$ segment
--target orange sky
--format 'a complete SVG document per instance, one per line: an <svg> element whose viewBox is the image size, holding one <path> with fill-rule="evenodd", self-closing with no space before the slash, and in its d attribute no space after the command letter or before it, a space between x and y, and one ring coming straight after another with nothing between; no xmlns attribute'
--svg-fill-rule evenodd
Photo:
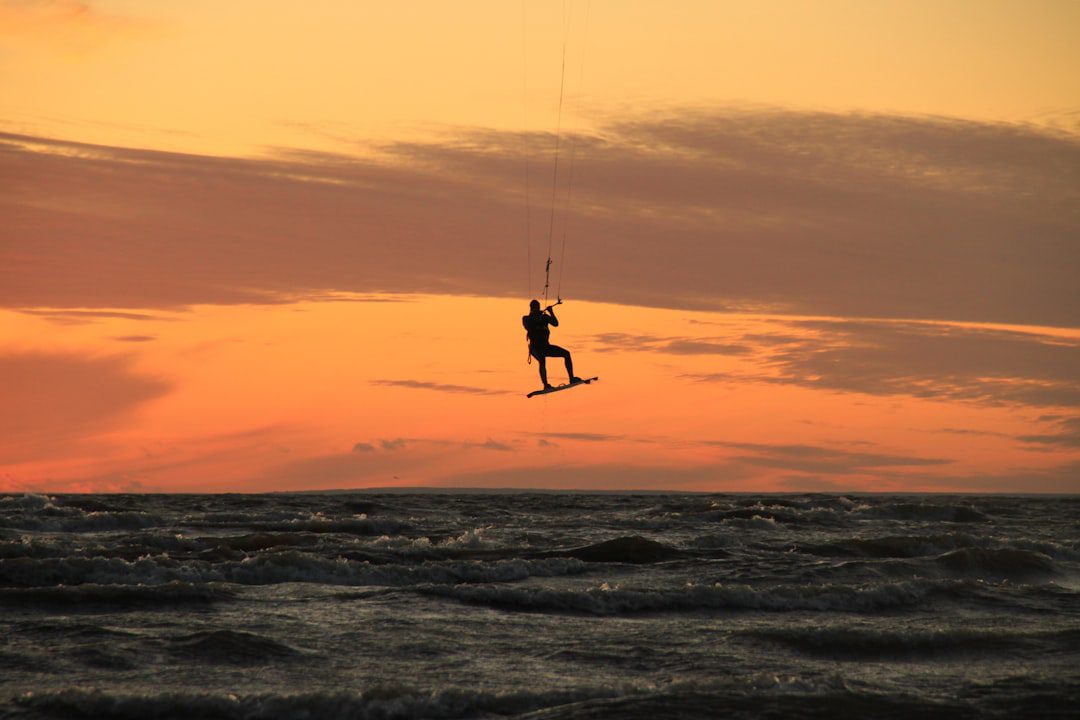
<svg viewBox="0 0 1080 720"><path fill-rule="evenodd" d="M826 490L1068 492L1080 491L1080 189L1078 4L1067 2L894 3L418 2L409 4L0 0L0 397L0 490L249 491L407 485L638 488L752 491ZM549 235L554 241L553 280L566 299L553 340L573 350L579 372L603 378L591 387L526 401L538 381L526 358L519 318L541 288ZM562 44L567 71L553 215L552 180Z"/></svg>

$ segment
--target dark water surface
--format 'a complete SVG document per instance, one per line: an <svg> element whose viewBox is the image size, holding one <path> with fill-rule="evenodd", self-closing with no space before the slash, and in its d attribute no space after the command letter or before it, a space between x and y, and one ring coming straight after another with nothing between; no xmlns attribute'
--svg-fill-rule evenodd
<svg viewBox="0 0 1080 720"><path fill-rule="evenodd" d="M240 495L0 496L0 717L245 718L465 718L924 717L1077 717L1080 704L1080 497L790 495L358 494Z"/></svg>

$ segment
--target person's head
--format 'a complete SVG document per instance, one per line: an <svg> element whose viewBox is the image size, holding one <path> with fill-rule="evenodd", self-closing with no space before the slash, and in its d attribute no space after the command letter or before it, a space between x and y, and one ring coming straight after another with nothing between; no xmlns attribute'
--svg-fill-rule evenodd
<svg viewBox="0 0 1080 720"><path fill-rule="evenodd" d="M530 303L530 312L538 312L540 309L540 302L534 298Z"/></svg>

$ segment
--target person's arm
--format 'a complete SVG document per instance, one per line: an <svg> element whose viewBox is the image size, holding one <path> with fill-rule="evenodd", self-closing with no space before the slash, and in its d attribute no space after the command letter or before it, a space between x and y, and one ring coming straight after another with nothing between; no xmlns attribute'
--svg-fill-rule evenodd
<svg viewBox="0 0 1080 720"><path fill-rule="evenodd" d="M559 322L554 312L553 307L548 306L547 311L548 315L549 313L550 319L550 324L556 327L559 327Z"/></svg>

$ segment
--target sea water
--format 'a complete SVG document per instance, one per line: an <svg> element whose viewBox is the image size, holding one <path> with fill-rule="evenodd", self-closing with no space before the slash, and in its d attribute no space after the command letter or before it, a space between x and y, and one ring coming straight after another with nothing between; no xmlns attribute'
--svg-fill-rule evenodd
<svg viewBox="0 0 1080 720"><path fill-rule="evenodd" d="M807 717L1080 717L1080 497L462 493L232 495L0 495L0 717L245 718L580 718Z"/></svg>

